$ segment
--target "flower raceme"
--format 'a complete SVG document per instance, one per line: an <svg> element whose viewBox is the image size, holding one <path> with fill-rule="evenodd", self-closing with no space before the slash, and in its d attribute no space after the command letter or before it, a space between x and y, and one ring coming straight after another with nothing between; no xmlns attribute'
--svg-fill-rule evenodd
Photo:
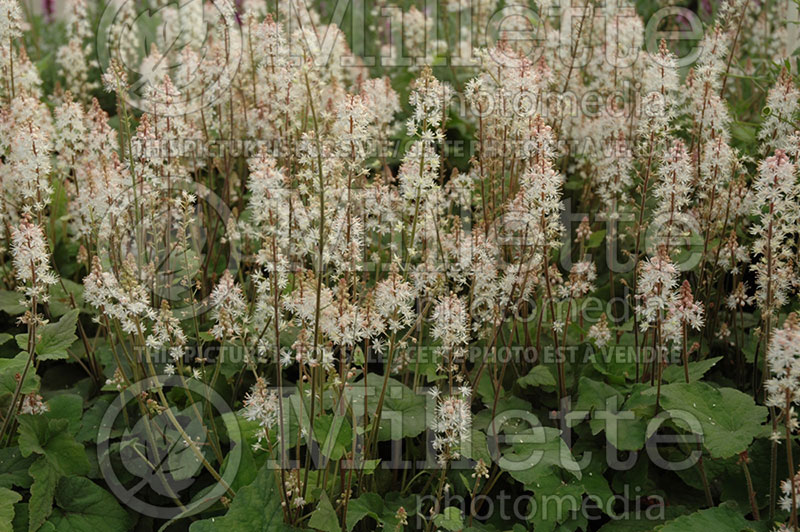
<svg viewBox="0 0 800 532"><path fill-rule="evenodd" d="M28 299L36 299L43 304L49 300L49 287L58 282L58 277L52 270L50 263L50 254L45 236L40 226L32 222L29 216L25 216L12 231L12 245L11 249L16 279L22 283L20 288Z"/></svg>

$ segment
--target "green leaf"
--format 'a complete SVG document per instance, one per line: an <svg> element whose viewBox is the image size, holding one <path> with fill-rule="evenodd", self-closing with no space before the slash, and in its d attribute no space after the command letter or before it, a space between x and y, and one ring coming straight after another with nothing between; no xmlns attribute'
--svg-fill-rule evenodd
<svg viewBox="0 0 800 532"><path fill-rule="evenodd" d="M0 532L13 532L12 522L14 518L14 504L20 501L22 497L20 494L6 488L0 487Z"/></svg>
<svg viewBox="0 0 800 532"><path fill-rule="evenodd" d="M39 457L29 469L29 474L34 480L31 486L31 497L29 503L29 531L37 531L47 519L52 512L54 495L60 475L52 465L43 457Z"/></svg>
<svg viewBox="0 0 800 532"><path fill-rule="evenodd" d="M441 527L447 530L454 531L459 531L464 528L464 524L461 510L459 508L450 506L444 509L444 511L434 517L434 523L437 527Z"/></svg>
<svg viewBox="0 0 800 532"><path fill-rule="evenodd" d="M728 458L745 451L755 437L762 433L762 426L767 416L767 408L755 404L751 396L731 388L717 389L700 381L687 384L683 383L670 384L662 387L661 404L666 410L683 417L672 417L676 424L687 430L693 430L683 418L687 412L701 424L704 445L713 458ZM648 390L647 394L654 394L656 390Z"/></svg>
<svg viewBox="0 0 800 532"><path fill-rule="evenodd" d="M6 333L0 333L0 345L4 344L13 338L14 337L10 334Z"/></svg>
<svg viewBox="0 0 800 532"><path fill-rule="evenodd" d="M81 418L83 411L83 398L76 394L67 393L54 396L50 398L47 402L49 410L44 416L50 419L67 419L69 426L69 432L74 436L78 431L80 427Z"/></svg>
<svg viewBox="0 0 800 532"><path fill-rule="evenodd" d="M390 378L386 382L386 387L378 435L379 441L394 440L417 436L426 430L426 415L425 406L426 400L424 396L416 393L397 380ZM363 416L364 394L369 393L368 403L371 417L375 414L379 397L383 388L384 376L370 373L367 377L367 383L368 391L365 393L363 380L347 390L347 396L357 416Z"/></svg>
<svg viewBox="0 0 800 532"><path fill-rule="evenodd" d="M69 431L69 421L65 419L49 419L44 416L36 415L19 415L19 447L23 456L29 456L33 453L41 454L45 456L50 464L62 475L85 474L89 471L90 466L83 447L77 443Z"/></svg>
<svg viewBox="0 0 800 532"><path fill-rule="evenodd" d="M553 387L557 384L556 380L551 371L547 366L542 365L534 366L529 373L523 377L517 380L519 385L525 388L532 387L532 388L541 387Z"/></svg>
<svg viewBox="0 0 800 532"><path fill-rule="evenodd" d="M352 431L349 421L345 416L326 414L317 419L314 424L314 439L319 445L319 451L326 457L332 460L338 460L343 457L352 445Z"/></svg>
<svg viewBox="0 0 800 532"><path fill-rule="evenodd" d="M734 138L743 142L750 144L754 142L756 138L755 134L755 130L750 126L744 125L738 122L731 125L731 132Z"/></svg>
<svg viewBox="0 0 800 532"><path fill-rule="evenodd" d="M411 516L412 512L407 510L414 508L416 503L413 497L402 499L390 495L384 496L369 492L362 494L359 498L351 500L348 505L346 527L348 531L352 531L356 524L365 517L370 517L382 525L382 530L397 530L400 524L397 514L399 508L403 507L408 511L407 516Z"/></svg>
<svg viewBox="0 0 800 532"><path fill-rule="evenodd" d="M669 506L665 508L657 505L652 507L652 514L646 508L644 512L640 511L633 511L625 513L602 526L598 532L652 532L658 528L664 521L680 516L686 513L686 508L679 506Z"/></svg>
<svg viewBox="0 0 800 532"><path fill-rule="evenodd" d="M25 502L21 502L14 505L14 515L12 525L13 530L16 532L26 532L28 528L29 516L28 508L29 504Z"/></svg>
<svg viewBox="0 0 800 532"><path fill-rule="evenodd" d="M12 316L23 314L27 310L25 306L20 304L20 300L23 299L22 295L18 292L12 291L0 290L0 310Z"/></svg>
<svg viewBox="0 0 800 532"><path fill-rule="evenodd" d="M233 501L228 512L223 516L194 522L190 527L190 532L229 532L240 530L268 532L279 531L289 531L293 529L284 523L281 505L281 495L279 491L275 470L263 465L253 483L240 489Z"/></svg>
<svg viewBox="0 0 800 532"><path fill-rule="evenodd" d="M640 449L645 445L646 420L637 417L634 413L628 410L619 410L619 406L622 400L621 394L613 387L605 383L584 377L580 378L578 399L571 415L567 418L572 426L579 420L570 419L573 415L582 416L586 412L591 413L590 427L594 436L605 430L607 440L617 449L631 451Z"/></svg>
<svg viewBox="0 0 800 532"><path fill-rule="evenodd" d="M319 500L317 507L311 515L309 522L310 527L326 532L340 532L341 529L337 515L327 496L327 494L323 491Z"/></svg>
<svg viewBox="0 0 800 532"><path fill-rule="evenodd" d="M586 244L586 248L591 249L598 247L601 245L606 235L607 231L606 229L602 229L592 233L589 238Z"/></svg>
<svg viewBox="0 0 800 532"><path fill-rule="evenodd" d="M613 387L603 382L585 377L581 377L579 382L578 393L578 400L573 407L573 411L582 413L587 412L591 413L597 410L604 410L609 399L616 399L618 402L621 398L621 394ZM602 428L595 430L595 424L592 424L592 430L593 434L597 434ZM574 426L575 422L581 419L572 419L570 424Z"/></svg>
<svg viewBox="0 0 800 532"><path fill-rule="evenodd" d="M15 357L11 359L0 358L0 398L13 395L16 389L18 381L18 376L23 373L28 357L28 353L22 352ZM32 393L38 389L39 378L33 370L29 368L20 391L24 394Z"/></svg>
<svg viewBox="0 0 800 532"><path fill-rule="evenodd" d="M633 339L623 335L621 341L624 343L614 344L610 344L601 349L597 349L589 355L589 359L596 370L605 376L609 383L624 385L629 380L635 379L635 359L631 356L632 346L625 342ZM624 329L625 325L619 328Z"/></svg>
<svg viewBox="0 0 800 532"><path fill-rule="evenodd" d="M37 330L37 340L35 349L39 360L51 360L66 359L68 356L67 349L78 339L75 333L77 325L77 321L79 310L75 309L64 314L58 322L47 324ZM24 350L28 348L28 333L16 335L17 345Z"/></svg>
<svg viewBox="0 0 800 532"><path fill-rule="evenodd" d="M511 449L503 454L498 465L505 470L515 479L532 489L537 483L550 476L557 475L559 470L563 469L572 474L575 478L580 479L582 475L580 466L574 459L570 450L566 443L561 437L561 430L555 428L539 426L506 436L506 442L511 444Z"/></svg>
<svg viewBox="0 0 800 532"><path fill-rule="evenodd" d="M461 443L460 450L463 456L476 461L479 460L483 460L486 465L492 464L492 458L488 448L487 438L484 432L473 427L471 432L471 436L468 440Z"/></svg>
<svg viewBox="0 0 800 532"><path fill-rule="evenodd" d="M528 517L533 523L533 529L537 532L551 532L555 530L558 523L563 523L575 512L580 511L582 496L585 490L583 484L572 479L568 482L564 482L554 474L541 479L533 488L535 505L531 509L534 513Z"/></svg>
<svg viewBox="0 0 800 532"><path fill-rule="evenodd" d="M346 519L346 527L348 531L352 531L356 524L362 519L367 516L371 517L380 523L384 508L383 499L376 493L366 492L356 499L352 499L349 503Z"/></svg>
<svg viewBox="0 0 800 532"><path fill-rule="evenodd" d="M55 317L59 317L73 310L72 303L73 297L76 305L79 309L83 304L83 285L62 277L59 283L51 285L49 306L51 315Z"/></svg>
<svg viewBox="0 0 800 532"><path fill-rule="evenodd" d="M92 441L96 441L98 432L102 418L109 406L110 398L99 397L96 402L83 413L80 423L80 427L76 435L76 440L80 442Z"/></svg>
<svg viewBox="0 0 800 532"><path fill-rule="evenodd" d="M738 532L755 530L752 523L745 519L741 513L736 509L736 505L728 503L717 507L699 511L691 514L682 516L664 525L659 532Z"/></svg>
<svg viewBox="0 0 800 532"><path fill-rule="evenodd" d="M0 487L10 488L13 486L24 488L30 487L31 481L27 471L36 458L33 456L23 457L18 447L9 447L0 449Z"/></svg>
<svg viewBox="0 0 800 532"><path fill-rule="evenodd" d="M81 477L63 477L58 483L55 495L55 499L58 507L54 510L49 522L53 524L57 532L95 532L99 530L106 532L123 532L129 529L132 524L129 514L120 506L115 497L87 478Z"/></svg>
<svg viewBox="0 0 800 532"><path fill-rule="evenodd" d="M696 362L689 363L689 378L690 382L698 381L715 365L723 358L721 357L715 357ZM672 383L685 382L685 374L683 366L674 365L670 365L663 371L663 381L667 383Z"/></svg>

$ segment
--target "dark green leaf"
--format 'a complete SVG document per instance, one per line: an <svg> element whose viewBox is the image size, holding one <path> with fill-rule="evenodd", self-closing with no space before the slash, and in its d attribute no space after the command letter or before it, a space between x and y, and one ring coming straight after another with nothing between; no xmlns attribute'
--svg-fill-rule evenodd
<svg viewBox="0 0 800 532"><path fill-rule="evenodd" d="M556 380L551 371L547 366L541 365L537 365L525 376L517 380L519 385L526 388L529 387L553 387L557 384ZM490 379L486 379L488 383Z"/></svg>
<svg viewBox="0 0 800 532"><path fill-rule="evenodd" d="M28 359L28 353L22 352L15 357L11 359L0 358L0 397L13 395L16 389L18 381L18 375L22 374ZM32 369L29 368L22 387L20 391L24 394L32 393L38 389L39 378Z"/></svg>
<svg viewBox="0 0 800 532"><path fill-rule="evenodd" d="M741 512L737 510L735 504L725 504L718 507L702 510L689 515L682 516L664 525L660 532L733 532L754 531L753 524L744 518Z"/></svg>
<svg viewBox="0 0 800 532"><path fill-rule="evenodd" d="M52 419L39 415L19 415L19 447L23 456L29 456L33 453L43 454L51 465L62 475L85 474L89 471L89 464L83 447L77 443L69 431L69 421L65 419Z"/></svg>
<svg viewBox="0 0 800 532"><path fill-rule="evenodd" d="M16 486L23 488L28 488L31 483L31 479L27 473L28 469L36 458L35 456L23 457L18 447L7 447L0 450L0 487L10 488Z"/></svg>
<svg viewBox="0 0 800 532"><path fill-rule="evenodd" d="M29 473L34 480L31 489L31 497L29 503L29 531L36 531L44 523L51 513L53 508L53 500L58 481L60 474L44 457L40 457L36 461L30 468Z"/></svg>
<svg viewBox="0 0 800 532"><path fill-rule="evenodd" d="M253 483L240 489L233 501L228 512L223 516L194 522L190 527L190 532L231 532L240 530L268 532L280 532L294 530L284 523L281 502L282 497L279 491L276 471L267 466L262 467Z"/></svg>
<svg viewBox="0 0 800 532"><path fill-rule="evenodd" d="M96 532L101 530L105 532L123 532L129 529L132 524L131 519L127 512L120 506L115 497L87 478L81 477L64 477L59 480L55 495L57 506L49 522L53 524L57 532Z"/></svg>

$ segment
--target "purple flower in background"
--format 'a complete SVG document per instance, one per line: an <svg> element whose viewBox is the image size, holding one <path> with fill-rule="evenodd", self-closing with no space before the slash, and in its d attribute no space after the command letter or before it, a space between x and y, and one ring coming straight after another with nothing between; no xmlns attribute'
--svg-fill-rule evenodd
<svg viewBox="0 0 800 532"><path fill-rule="evenodd" d="M235 5L236 9L235 10L235 15L237 23L241 26L242 24L241 14L243 9L243 0L236 0Z"/></svg>
<svg viewBox="0 0 800 532"><path fill-rule="evenodd" d="M43 11L47 16L47 20L52 20L54 12L54 0L42 0Z"/></svg>

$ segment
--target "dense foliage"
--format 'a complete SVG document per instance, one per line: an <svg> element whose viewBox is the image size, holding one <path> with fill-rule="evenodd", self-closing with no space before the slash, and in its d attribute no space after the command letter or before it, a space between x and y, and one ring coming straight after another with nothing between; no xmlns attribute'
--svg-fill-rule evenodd
<svg viewBox="0 0 800 532"><path fill-rule="evenodd" d="M59 2L0 1L0 532L168 530L212 531L373 530L676 532L797 531L799 498L800 317L796 316L800 286L800 96L795 49L799 6L787 0L707 0L689 5L647 0L512 3L507 0L376 2L72 0Z"/></svg>

